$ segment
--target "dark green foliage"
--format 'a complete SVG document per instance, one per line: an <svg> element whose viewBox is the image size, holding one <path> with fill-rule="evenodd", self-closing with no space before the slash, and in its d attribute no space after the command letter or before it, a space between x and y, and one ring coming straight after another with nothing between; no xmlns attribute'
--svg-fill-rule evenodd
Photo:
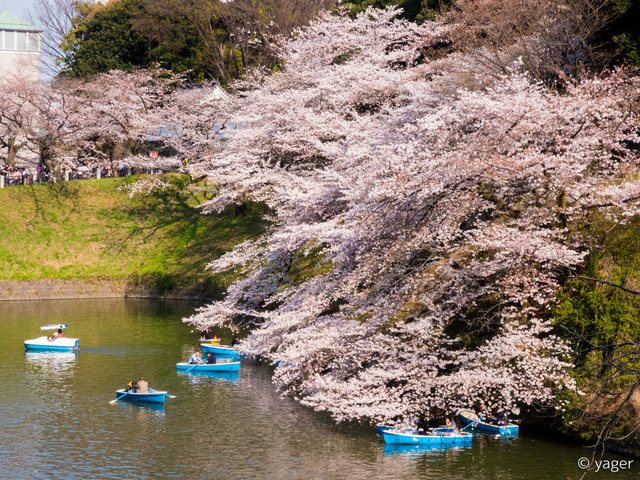
<svg viewBox="0 0 640 480"><path fill-rule="evenodd" d="M610 36L616 48L617 60L637 66L640 66L640 0L613 0L612 5L614 10L620 13L620 16L604 34Z"/></svg>
<svg viewBox="0 0 640 480"><path fill-rule="evenodd" d="M195 27L184 16L178 15L173 11L165 10L161 2L144 2L134 17L133 28L147 39L149 46L149 65L157 64L176 73L188 72L191 79L199 82L217 74Z"/></svg>
<svg viewBox="0 0 640 480"><path fill-rule="evenodd" d="M591 281L575 280L566 285L561 291L555 313L556 322L577 336L570 335L574 347L576 367L584 367L590 365L604 374L615 352L615 348L608 346L629 338L638 338L640 331L640 299L619 289L608 286L599 285Z"/></svg>
<svg viewBox="0 0 640 480"><path fill-rule="evenodd" d="M78 77L84 77L97 73L107 72L114 69L123 70L130 70L132 66L142 66L148 64L148 44L142 36L132 28L133 17L138 6L137 0L122 0L108 5L84 3L77 6L78 15L73 19L73 28L65 37L61 46L66 56L62 59L64 66L63 72L68 75Z"/></svg>
<svg viewBox="0 0 640 480"><path fill-rule="evenodd" d="M352 17L370 7L379 8L384 8L388 6L397 6L403 10L401 17L411 21L421 23L427 20L433 20L441 13L450 7L452 3L451 0L354 0L347 3L341 3L340 6L346 6L350 9Z"/></svg>
<svg viewBox="0 0 640 480"><path fill-rule="evenodd" d="M588 230L596 244L592 250L578 278L569 278L559 293L558 300L553 312L558 334L565 336L573 348L574 376L583 395L568 394L571 407L565 414L565 429L580 432L584 439L595 442L601 434L603 438L626 438L625 445L638 449L638 441L635 433L637 413L633 392L638 385L638 374L640 367L640 295L622 289L640 292L640 220L634 218L626 225L614 225L600 218L593 218Z"/></svg>
<svg viewBox="0 0 640 480"><path fill-rule="evenodd" d="M640 221L636 219L625 225L620 225L598 235L595 230L592 236L602 238L602 247L592 250L580 275L595 280L569 279L560 292L554 315L557 324L575 334L571 336L576 353L576 362L579 367L591 361L605 366L614 354L614 349L605 346L627 339L640 339L640 295L634 295L616 287L595 281L601 279L634 290L640 290L640 226ZM608 225L604 224L600 225L593 223L592 230L606 229Z"/></svg>
<svg viewBox="0 0 640 480"><path fill-rule="evenodd" d="M210 72L211 66L207 64L203 47L194 28L182 17L165 13L158 9L151 11L139 0L120 0L107 4L78 4L72 30L66 35L61 46L64 52L64 57L61 61L64 74L75 77L86 77L94 74L107 72L114 69L128 71L137 67L145 68L159 66L177 73L188 71L193 79L202 80Z"/></svg>
<svg viewBox="0 0 640 480"><path fill-rule="evenodd" d="M428 20L435 20L437 16L449 9L453 5L453 0L422 0L420 3L420 10L415 13L415 20L418 24ZM411 19L411 14L414 10L407 5L405 14L406 18ZM404 3L410 3L409 1Z"/></svg>
<svg viewBox="0 0 640 480"><path fill-rule="evenodd" d="M594 19L599 19L599 24L593 26L584 39L589 57L585 63L586 67L592 71L606 70L618 65L625 65L640 66L640 0L605 0L604 4L598 8L597 14L590 12ZM584 6L590 6L586 2Z"/></svg>

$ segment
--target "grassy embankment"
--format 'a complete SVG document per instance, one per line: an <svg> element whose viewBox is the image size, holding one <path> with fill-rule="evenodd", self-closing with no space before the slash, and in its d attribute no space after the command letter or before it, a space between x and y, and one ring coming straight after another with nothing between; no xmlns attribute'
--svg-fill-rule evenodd
<svg viewBox="0 0 640 480"><path fill-rule="evenodd" d="M124 186L144 178L137 176L125 178L75 181L55 184L5 188L0 191L0 280L82 279L95 280L126 279L129 284L143 287L158 294L176 293L209 298L217 297L234 278L233 274L214 275L205 271L204 266L239 242L258 236L266 226L260 205L249 204L240 210L231 207L219 215L202 215L197 206L204 198L202 193L188 188L190 180L187 176L171 175L162 177L172 186L146 195L134 195L132 199Z"/></svg>

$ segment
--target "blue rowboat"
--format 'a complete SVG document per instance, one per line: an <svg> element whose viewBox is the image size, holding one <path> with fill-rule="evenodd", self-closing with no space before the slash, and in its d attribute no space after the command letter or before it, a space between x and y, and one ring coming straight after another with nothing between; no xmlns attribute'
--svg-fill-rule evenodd
<svg viewBox="0 0 640 480"><path fill-rule="evenodd" d="M239 372L199 372L195 373L192 371L177 371L177 375L182 375L188 377L191 383L197 383L201 382L203 378L209 378L213 380L217 380L234 382L239 380Z"/></svg>
<svg viewBox="0 0 640 480"><path fill-rule="evenodd" d="M240 361L236 362L228 361L226 362L220 361L214 364L203 363L201 364L190 364L185 362L176 364L177 371L188 371L193 373L206 372L238 372L240 365Z"/></svg>
<svg viewBox="0 0 640 480"><path fill-rule="evenodd" d="M229 346L222 345L202 344L201 343L201 347L204 353L212 353L215 355L240 356L239 355L238 351Z"/></svg>
<svg viewBox="0 0 640 480"><path fill-rule="evenodd" d="M122 389L116 390L116 396L120 399L124 400L141 402L158 403L164 403L165 398L170 397L166 391L159 391L149 388L149 393L144 393L130 392L125 395L126 390Z"/></svg>
<svg viewBox="0 0 640 480"><path fill-rule="evenodd" d="M452 429L448 428L439 428L431 430L428 434L417 434L414 432L405 432L398 430L387 430L382 432L386 444L416 445L435 446L445 447L471 445L473 436L472 434L465 432L456 432Z"/></svg>
<svg viewBox="0 0 640 480"><path fill-rule="evenodd" d="M374 428L376 429L376 433L381 434L386 431L390 431L394 429L394 427L390 426L378 425Z"/></svg>
<svg viewBox="0 0 640 480"><path fill-rule="evenodd" d="M468 410L461 410L458 414L463 424L464 429L474 430L474 432L504 436L517 436L519 433L519 426L515 424L511 423L504 425L498 425L486 421L483 417L479 417L475 412Z"/></svg>
<svg viewBox="0 0 640 480"><path fill-rule="evenodd" d="M374 428L376 428L376 433L378 434L382 434L386 431L391 431L396 429L397 427L385 425L378 425ZM408 429L407 430L403 430L403 431L410 432L414 432L414 430Z"/></svg>

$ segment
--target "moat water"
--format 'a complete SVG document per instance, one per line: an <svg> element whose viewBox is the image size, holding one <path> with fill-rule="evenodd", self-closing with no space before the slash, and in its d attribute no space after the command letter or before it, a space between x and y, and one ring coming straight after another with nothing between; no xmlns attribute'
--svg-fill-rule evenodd
<svg viewBox="0 0 640 480"><path fill-rule="evenodd" d="M288 398L281 398L270 382L270 367L244 359L238 374L207 375L176 372L175 363L186 360L198 345L199 334L180 320L194 311L196 305L187 302L113 299L101 300L0 302L0 479L147 479L170 478L201 479L333 479L348 480L379 479L578 480L585 472L578 463L591 459L591 451L569 441L541 438L523 428L518 438L475 437L471 447L428 450L388 447L370 425L336 425L328 416L309 409ZM52 323L67 323L66 336L81 339L78 353L26 353L22 341L42 335L39 326ZM151 386L176 396L155 407L123 401L110 403L116 396L115 390L143 375ZM640 476L640 462L607 453L597 471L588 472L585 479L628 479Z"/></svg>

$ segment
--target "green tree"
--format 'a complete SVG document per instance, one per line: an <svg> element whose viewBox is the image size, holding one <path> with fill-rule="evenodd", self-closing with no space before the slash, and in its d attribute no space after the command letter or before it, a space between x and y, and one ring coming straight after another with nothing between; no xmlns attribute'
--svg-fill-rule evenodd
<svg viewBox="0 0 640 480"><path fill-rule="evenodd" d="M210 58L196 28L185 16L176 14L166 8L165 2L142 0L133 20L133 28L142 35L148 42L148 60L150 64L159 66L176 73L190 72L190 76L193 80L200 81L217 76L219 73Z"/></svg>
<svg viewBox="0 0 640 480"><path fill-rule="evenodd" d="M61 46L65 55L61 60L64 74L74 77L86 77L93 74L107 72L114 69L128 71L136 67L152 67L157 65L177 73L189 71L193 79L200 80L216 74L213 68L206 60L207 56L195 29L184 17L180 17L156 7L150 2L145 3L140 0L119 0L106 4L81 3L76 6L77 14L72 20L72 29L64 38Z"/></svg>
<svg viewBox="0 0 640 480"><path fill-rule="evenodd" d="M595 211L588 230L594 242L589 257L579 274L571 277L561 289L553 313L558 332L569 340L573 349L574 376L582 393L569 399L571 406L565 418L565 427L580 433L588 440L600 443L612 439L622 440L625 446L637 449L640 444L640 437L637 432L640 425L637 419L637 392L640 387L639 377L640 367L640 259L637 247L640 241L640 219L634 217L622 226L603 220Z"/></svg>
<svg viewBox="0 0 640 480"><path fill-rule="evenodd" d="M333 6L335 0L235 0L231 2L224 0L115 0L107 4L78 3L76 7L77 14L72 20L72 29L64 38L61 46L64 53L60 60L65 74L74 77L85 77L115 69L127 71L137 67L161 67L176 73L188 72L192 79L197 81L215 77L225 84L242 77L249 68L261 66L274 67L278 65L278 50L272 47L273 39L287 36L297 28L308 23L321 10Z"/></svg>
<svg viewBox="0 0 640 480"><path fill-rule="evenodd" d="M72 19L72 29L64 38L61 46L64 53L62 60L64 73L70 76L83 77L116 69L121 70L130 70L132 66L146 66L148 62L148 42L133 27L133 17L138 6L137 0L121 0L107 5L99 4L83 3L77 5L77 16Z"/></svg>

